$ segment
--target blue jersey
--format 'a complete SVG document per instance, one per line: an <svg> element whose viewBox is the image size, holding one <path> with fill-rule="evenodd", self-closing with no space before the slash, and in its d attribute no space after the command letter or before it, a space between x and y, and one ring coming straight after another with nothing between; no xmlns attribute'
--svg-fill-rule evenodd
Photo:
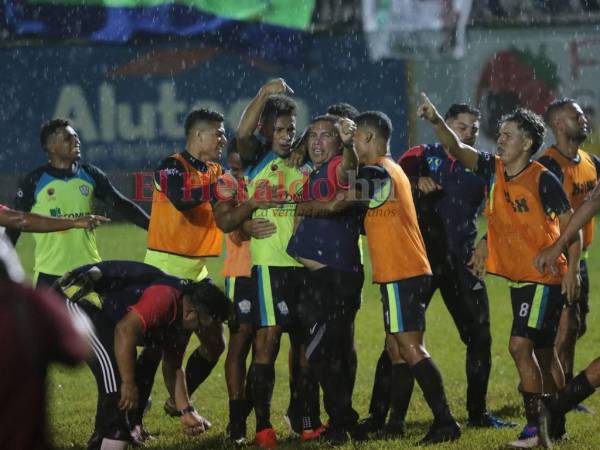
<svg viewBox="0 0 600 450"><path fill-rule="evenodd" d="M439 191L426 195L414 190L414 197L421 230L431 259L436 259L431 253L441 256L448 253L457 256L466 263L470 259L477 233L476 225L477 213L486 195L486 182L478 175L464 167L460 162L448 155L440 143L421 145L410 149L402 155L399 162L409 178L412 180L418 177L429 177L442 188Z"/></svg>
<svg viewBox="0 0 600 450"><path fill-rule="evenodd" d="M358 244L362 216L354 208L350 208L337 215L324 218L316 217L305 217L290 240L286 251L292 256L310 259L333 268L348 271L362 271L361 259ZM336 156L311 173L304 195L310 198L325 201L331 200L339 186L335 175L337 167L341 162L341 157Z"/></svg>

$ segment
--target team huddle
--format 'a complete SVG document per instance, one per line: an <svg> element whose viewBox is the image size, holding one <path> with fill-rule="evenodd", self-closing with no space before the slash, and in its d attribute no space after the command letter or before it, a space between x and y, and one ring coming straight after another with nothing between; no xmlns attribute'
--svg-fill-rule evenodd
<svg viewBox="0 0 600 450"><path fill-rule="evenodd" d="M270 418L275 371L282 333L290 335L290 399L285 420L302 441L320 441L334 446L379 435L401 439L414 384L418 383L434 418L420 445L460 439L461 431L446 399L443 378L424 343L426 309L438 288L466 348L466 403L468 426L486 428L516 427L491 414L485 403L492 364L489 304L484 278L486 272L508 279L513 316L508 348L518 371L526 425L515 441L508 443L513 448L549 447L566 436L566 415L600 386L600 358L575 377L573 363L576 342L585 332L589 288L586 257L593 235L593 216L600 208L600 159L579 149L588 134L586 117L574 99L553 101L543 118L522 108L502 117L495 154L476 150L480 111L465 104L453 104L443 117L424 94L417 114L435 129L440 143L412 147L396 162L390 157L391 121L382 111L359 112L346 102L332 105L297 135L293 91L281 78L266 83L244 109L234 139L228 143L221 113L205 109L190 111L185 121L186 149L166 157L154 171L151 216L115 189L105 174L94 165L80 163L80 140L69 122L58 118L42 125L41 142L50 162L28 175L19 188L14 210L0 211L14 243L22 231L71 230L60 233L36 233L34 277L37 285L52 285L63 297L70 315L87 323L93 355L89 364L98 385L98 407L89 449L122 449L149 439L143 420L159 363L170 398L164 404L165 413L178 418L189 435L206 432L212 425L193 408L190 397L210 374L224 351L229 411L227 439L238 446L246 444L247 420L253 410L256 418L255 446L275 449L278 439ZM352 404L357 371L354 324L365 279L360 240L367 239L373 281L380 289L386 338L376 369L368 418L360 419ZM100 261L93 228L107 219L92 215L94 197L108 202L128 220L149 231L145 261ZM205 258L219 256L225 239L224 292L210 281ZM543 142L546 122L557 141L533 161ZM489 228L478 243L477 216L483 204ZM21 210L29 213L36 226L25 223L7 220ZM201 342L182 366L192 332ZM321 392L328 421L321 421ZM219 164L225 149L228 171Z"/></svg>

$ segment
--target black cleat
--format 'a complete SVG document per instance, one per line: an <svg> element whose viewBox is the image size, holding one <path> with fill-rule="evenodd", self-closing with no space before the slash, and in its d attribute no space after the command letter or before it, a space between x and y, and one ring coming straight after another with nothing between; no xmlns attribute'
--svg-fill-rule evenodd
<svg viewBox="0 0 600 450"><path fill-rule="evenodd" d="M358 422L356 426L356 430L361 433L368 434L377 433L383 430L385 426L385 421L376 418L372 416L370 416Z"/></svg>
<svg viewBox="0 0 600 450"><path fill-rule="evenodd" d="M228 423L226 430L226 439L234 445L237 446L244 446L247 444L246 435L246 423L241 422L237 423Z"/></svg>
<svg viewBox="0 0 600 450"><path fill-rule="evenodd" d="M454 421L439 424L433 423L426 436L418 442L418 445L427 445L451 441L457 440L461 434L460 426Z"/></svg>
<svg viewBox="0 0 600 450"><path fill-rule="evenodd" d="M387 424L383 427L383 435L385 439L392 439L403 438L405 433L404 428L404 421L395 421L389 420Z"/></svg>
<svg viewBox="0 0 600 450"><path fill-rule="evenodd" d="M333 446L340 446L345 444L350 441L350 437L347 431L341 428L329 428L319 436L319 440L322 444Z"/></svg>

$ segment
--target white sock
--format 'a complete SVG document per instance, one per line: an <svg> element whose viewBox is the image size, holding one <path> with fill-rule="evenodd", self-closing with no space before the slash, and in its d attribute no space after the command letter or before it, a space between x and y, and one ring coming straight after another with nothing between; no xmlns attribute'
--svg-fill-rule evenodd
<svg viewBox="0 0 600 450"><path fill-rule="evenodd" d="M102 443L100 450L123 450L127 447L128 443L125 441L115 440L111 439L103 438Z"/></svg>

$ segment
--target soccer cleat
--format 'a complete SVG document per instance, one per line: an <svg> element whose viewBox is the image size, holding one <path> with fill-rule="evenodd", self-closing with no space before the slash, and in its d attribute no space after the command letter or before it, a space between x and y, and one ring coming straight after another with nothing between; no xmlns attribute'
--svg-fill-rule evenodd
<svg viewBox="0 0 600 450"><path fill-rule="evenodd" d="M142 425L135 425L131 431L131 445L134 447L142 447L146 445L147 441L153 440L156 438L145 430Z"/></svg>
<svg viewBox="0 0 600 450"><path fill-rule="evenodd" d="M320 435L320 442L327 445L334 446L338 446L346 444L350 440L350 436L348 434L345 429L339 428L330 428L325 429L327 430Z"/></svg>
<svg viewBox="0 0 600 450"><path fill-rule="evenodd" d="M325 426L321 425L320 427L314 430L303 430L300 436L300 441L302 442L306 442L314 440L319 438L327 429Z"/></svg>
<svg viewBox="0 0 600 450"><path fill-rule="evenodd" d="M377 419L373 416L369 416L359 422L356 426L357 429L365 434L369 434L376 433L382 431L385 425L384 420Z"/></svg>
<svg viewBox="0 0 600 450"><path fill-rule="evenodd" d="M469 427L478 428L489 428L496 429L509 428L513 428L517 426L517 424L512 422L508 422L501 419L493 415L489 412L485 412L484 414L479 417L473 418L469 418L468 425Z"/></svg>
<svg viewBox="0 0 600 450"><path fill-rule="evenodd" d="M508 443L507 446L509 448L532 448L543 445L538 434L538 427L531 425L526 425L521 433L518 438L514 441Z"/></svg>
<svg viewBox="0 0 600 450"><path fill-rule="evenodd" d="M246 439L246 423L242 422L237 423L228 423L226 428L226 432L227 440L231 442L234 446L245 446L247 442Z"/></svg>
<svg viewBox="0 0 600 450"><path fill-rule="evenodd" d="M459 425L454 421L438 424L434 422L425 437L418 442L418 445L427 445L439 443L456 440L461 436L461 430Z"/></svg>
<svg viewBox="0 0 600 450"><path fill-rule="evenodd" d="M588 407L583 404L579 403L573 409L573 411L580 413L588 414L593 415L594 413L594 411Z"/></svg>
<svg viewBox="0 0 600 450"><path fill-rule="evenodd" d="M277 447L277 437L275 432L273 428L266 428L256 433L254 445L260 448L269 449L273 449Z"/></svg>
<svg viewBox="0 0 600 450"><path fill-rule="evenodd" d="M386 439L395 439L404 437L404 421L395 421L389 420L387 424L383 427L383 434Z"/></svg>

